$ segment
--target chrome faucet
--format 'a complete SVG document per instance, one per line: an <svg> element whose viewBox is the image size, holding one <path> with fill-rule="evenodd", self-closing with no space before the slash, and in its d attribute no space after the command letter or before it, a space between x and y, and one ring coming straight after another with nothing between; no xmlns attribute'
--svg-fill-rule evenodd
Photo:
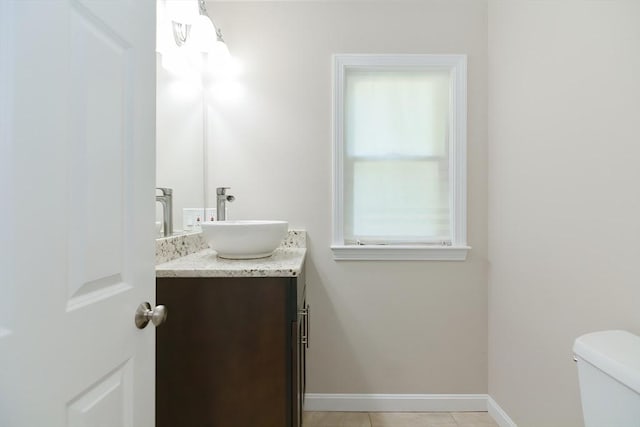
<svg viewBox="0 0 640 427"><path fill-rule="evenodd" d="M230 189L230 187L218 187L216 190L217 199L216 208L216 215L218 221L222 221L226 220L226 202L233 202L236 198L232 195L227 195L226 192L227 189Z"/></svg>
<svg viewBox="0 0 640 427"><path fill-rule="evenodd" d="M163 233L164 237L172 236L173 232L172 209L172 189L168 188L155 188L163 193L160 195L156 195L156 201L161 203L163 210Z"/></svg>

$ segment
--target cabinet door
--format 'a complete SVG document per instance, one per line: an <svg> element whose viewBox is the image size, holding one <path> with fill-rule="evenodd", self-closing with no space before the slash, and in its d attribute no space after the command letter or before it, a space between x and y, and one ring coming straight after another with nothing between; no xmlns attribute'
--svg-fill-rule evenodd
<svg viewBox="0 0 640 427"><path fill-rule="evenodd" d="M308 316L308 306L303 298L302 303L298 311L297 320L294 324L292 331L294 342L294 354L292 358L295 367L293 376L294 388L293 397L295 410L294 408L293 426L301 426L302 422L304 407L304 402L306 383L306 351L308 344L308 333L309 329Z"/></svg>
<svg viewBox="0 0 640 427"><path fill-rule="evenodd" d="M292 386L292 393L291 397L292 403L292 424L294 427L298 427L302 425L302 402L300 397L302 392L301 383L302 374L301 353L301 340L303 329L302 315L299 313L296 318L296 321L292 322L291 331L291 350L292 372L291 378Z"/></svg>
<svg viewBox="0 0 640 427"><path fill-rule="evenodd" d="M157 283L157 301L166 305L171 312L167 323L157 330L157 388L156 397L157 427L291 427L290 408L297 406L288 395L290 376L288 358L290 353L289 348L298 348L296 340L289 344L289 326L298 323L291 321L286 302L289 279L264 277L266 278L158 278Z"/></svg>
<svg viewBox="0 0 640 427"><path fill-rule="evenodd" d="M306 353L309 346L310 335L309 331L310 323L310 308L305 299L303 302L304 311L303 312L303 319L301 331L300 349L301 369L301 389L300 402L301 410L304 411L304 403L306 388Z"/></svg>

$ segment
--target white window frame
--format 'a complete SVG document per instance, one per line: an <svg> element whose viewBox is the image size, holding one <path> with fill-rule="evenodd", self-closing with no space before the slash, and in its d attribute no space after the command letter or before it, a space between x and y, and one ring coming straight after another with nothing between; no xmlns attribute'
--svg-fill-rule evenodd
<svg viewBox="0 0 640 427"><path fill-rule="evenodd" d="M419 260L464 261L470 248L467 244L466 171L467 167L466 154L467 68L467 55L395 54L334 54L333 59L333 189L333 240L331 248L335 260ZM345 244L344 235L344 93L346 71L350 69L375 70L441 70L450 69L451 77L450 129L449 154L450 209L452 237L450 245L403 244L367 245Z"/></svg>

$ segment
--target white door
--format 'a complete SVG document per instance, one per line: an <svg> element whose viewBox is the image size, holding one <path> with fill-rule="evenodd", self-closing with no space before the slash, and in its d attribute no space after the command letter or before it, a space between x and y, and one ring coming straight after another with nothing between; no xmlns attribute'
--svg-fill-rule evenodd
<svg viewBox="0 0 640 427"><path fill-rule="evenodd" d="M155 0L0 0L0 427L153 427L154 421L155 329L151 326L139 331L134 324L134 311L142 301L155 302L154 249L155 7Z"/></svg>

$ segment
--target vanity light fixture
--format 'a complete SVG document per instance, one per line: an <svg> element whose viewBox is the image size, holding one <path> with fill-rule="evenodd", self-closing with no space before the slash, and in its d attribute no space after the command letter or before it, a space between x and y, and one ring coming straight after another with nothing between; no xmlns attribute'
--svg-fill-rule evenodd
<svg viewBox="0 0 640 427"><path fill-rule="evenodd" d="M179 47L183 46L185 42L189 39L191 28L191 24L180 23L172 20L172 25L174 40L177 46Z"/></svg>
<svg viewBox="0 0 640 427"><path fill-rule="evenodd" d="M225 61L230 58L229 50L224 40L221 29L214 24L207 11L205 0L198 0L198 7L199 13L196 19L191 23L181 23L173 20L172 25L174 40L178 47L189 47L198 52L207 53L211 56L210 60L217 62Z"/></svg>

